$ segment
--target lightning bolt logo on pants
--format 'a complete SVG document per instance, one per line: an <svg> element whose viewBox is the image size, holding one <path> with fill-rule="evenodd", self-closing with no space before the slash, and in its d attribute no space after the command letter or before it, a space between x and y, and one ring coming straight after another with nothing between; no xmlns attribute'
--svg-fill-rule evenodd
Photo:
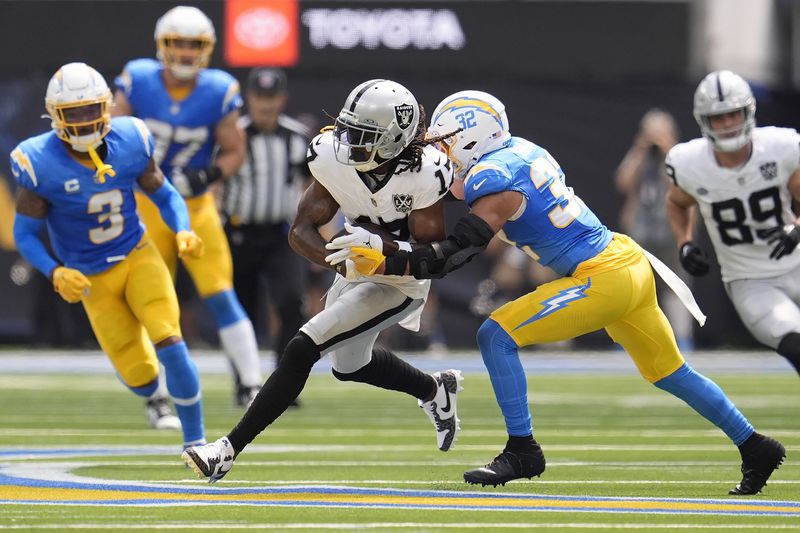
<svg viewBox="0 0 800 533"><path fill-rule="evenodd" d="M567 306L569 303L586 297L585 291L591 287L591 279L589 278L586 284L562 290L553 296L541 302L543 308L530 318L523 322L512 331L515 331L541 318L543 318Z"/></svg>

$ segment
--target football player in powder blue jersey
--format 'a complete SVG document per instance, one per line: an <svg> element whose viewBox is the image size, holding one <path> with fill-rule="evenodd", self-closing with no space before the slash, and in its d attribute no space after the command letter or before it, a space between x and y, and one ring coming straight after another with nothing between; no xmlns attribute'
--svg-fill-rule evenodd
<svg viewBox="0 0 800 533"><path fill-rule="evenodd" d="M12 172L20 187L13 234L20 254L54 283L55 290L69 303L82 302L98 340L124 384L135 393L156 402L160 362L165 367L169 393L177 407L178 418L170 414L161 419L164 428L183 429L185 446L205 442L198 372L181 337L177 297L166 266L147 236L136 212L133 188L138 186L156 206L164 222L172 228L174 245L182 256L200 257L204 248L201 239L191 231L187 210L178 192L164 178L153 157L153 139L142 120L129 117L110 119L111 93L102 75L84 63L70 63L59 69L49 82L45 102L53 130L23 141L10 154ZM57 258L48 253L38 235L46 225Z"/></svg>
<svg viewBox="0 0 800 533"><path fill-rule="evenodd" d="M203 12L194 7L178 6L165 13L157 22L155 32L158 59L144 58L130 61L116 80L114 115L132 115L143 119L155 138L154 156L166 176L185 199L193 229L205 242L205 253L202 259L183 258L183 263L192 278L200 296L208 306L215 320L223 349L232 363L236 385L235 403L245 406L250 403L262 384L256 340L252 324L234 292L232 256L209 184L235 175L245 158L245 136L237 121L242 101L238 82L224 71L207 67L216 41L213 24ZM178 265L172 232L160 219L156 208L146 195L137 194L138 210L152 239L174 277Z"/></svg>
<svg viewBox="0 0 800 533"><path fill-rule="evenodd" d="M450 238L383 257L370 247L370 237L354 243L351 235L338 238L342 248L349 247L363 270L375 268L368 259L381 263L376 273L389 274L411 273L418 278L439 278L458 268L482 251L495 235L524 251L532 258L563 276L495 310L479 329L477 340L507 427L508 441L503 451L487 465L464 473L465 482L487 485L504 484L510 480L538 476L545 471L545 459L540 445L533 437L532 419L527 397L527 380L517 352L520 347L567 340L602 328L627 351L645 380L681 399L724 432L740 448L743 478L731 494L756 494L786 456L782 444L758 433L715 383L692 369L680 354L670 325L658 305L655 292L654 267L701 322L705 319L685 285L671 271L628 236L608 230L566 183L562 168L545 149L510 133L504 105L496 98L481 91L462 91L445 98L432 114L431 135L458 134L444 138L443 148L456 166L456 179L451 191L469 204L470 213L458 221Z"/></svg>

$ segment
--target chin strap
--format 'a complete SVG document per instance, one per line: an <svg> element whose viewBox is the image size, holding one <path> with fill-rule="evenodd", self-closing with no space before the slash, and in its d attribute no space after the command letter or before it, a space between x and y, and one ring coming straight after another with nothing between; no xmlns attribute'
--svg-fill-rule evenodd
<svg viewBox="0 0 800 533"><path fill-rule="evenodd" d="M89 146L88 150L90 157L96 168L95 178L100 184L105 183L107 175L111 177L115 177L116 173L110 164L104 163L93 146Z"/></svg>

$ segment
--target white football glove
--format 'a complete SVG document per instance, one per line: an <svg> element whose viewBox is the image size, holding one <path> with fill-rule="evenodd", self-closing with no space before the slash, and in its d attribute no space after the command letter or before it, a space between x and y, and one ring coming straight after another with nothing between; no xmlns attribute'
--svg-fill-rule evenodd
<svg viewBox="0 0 800 533"><path fill-rule="evenodd" d="M335 265L345 260L351 256L351 249L355 247L368 248L383 253L383 241L380 236L376 235L361 227L351 225L350 223L346 222L345 229L348 233L334 239L325 245L327 250L339 250L326 257L326 261L331 265Z"/></svg>

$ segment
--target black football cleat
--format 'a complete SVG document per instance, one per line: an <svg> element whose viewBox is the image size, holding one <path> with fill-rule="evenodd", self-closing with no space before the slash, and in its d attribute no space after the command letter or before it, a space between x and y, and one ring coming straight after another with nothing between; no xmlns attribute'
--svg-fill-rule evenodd
<svg viewBox="0 0 800 533"><path fill-rule="evenodd" d="M483 467L465 472L464 477L465 482L472 484L479 484L483 486L491 485L495 487L516 479L526 478L530 479L535 476L539 476L544 472L546 462L540 446L534 439L533 444L528 452L519 452L506 449L491 462Z"/></svg>
<svg viewBox="0 0 800 533"><path fill-rule="evenodd" d="M767 481L771 475L781 464L786 455L784 446L776 440L755 432L740 448L742 459L741 469L743 477L740 483L728 493L732 495L754 495L760 492L763 487L767 485Z"/></svg>

